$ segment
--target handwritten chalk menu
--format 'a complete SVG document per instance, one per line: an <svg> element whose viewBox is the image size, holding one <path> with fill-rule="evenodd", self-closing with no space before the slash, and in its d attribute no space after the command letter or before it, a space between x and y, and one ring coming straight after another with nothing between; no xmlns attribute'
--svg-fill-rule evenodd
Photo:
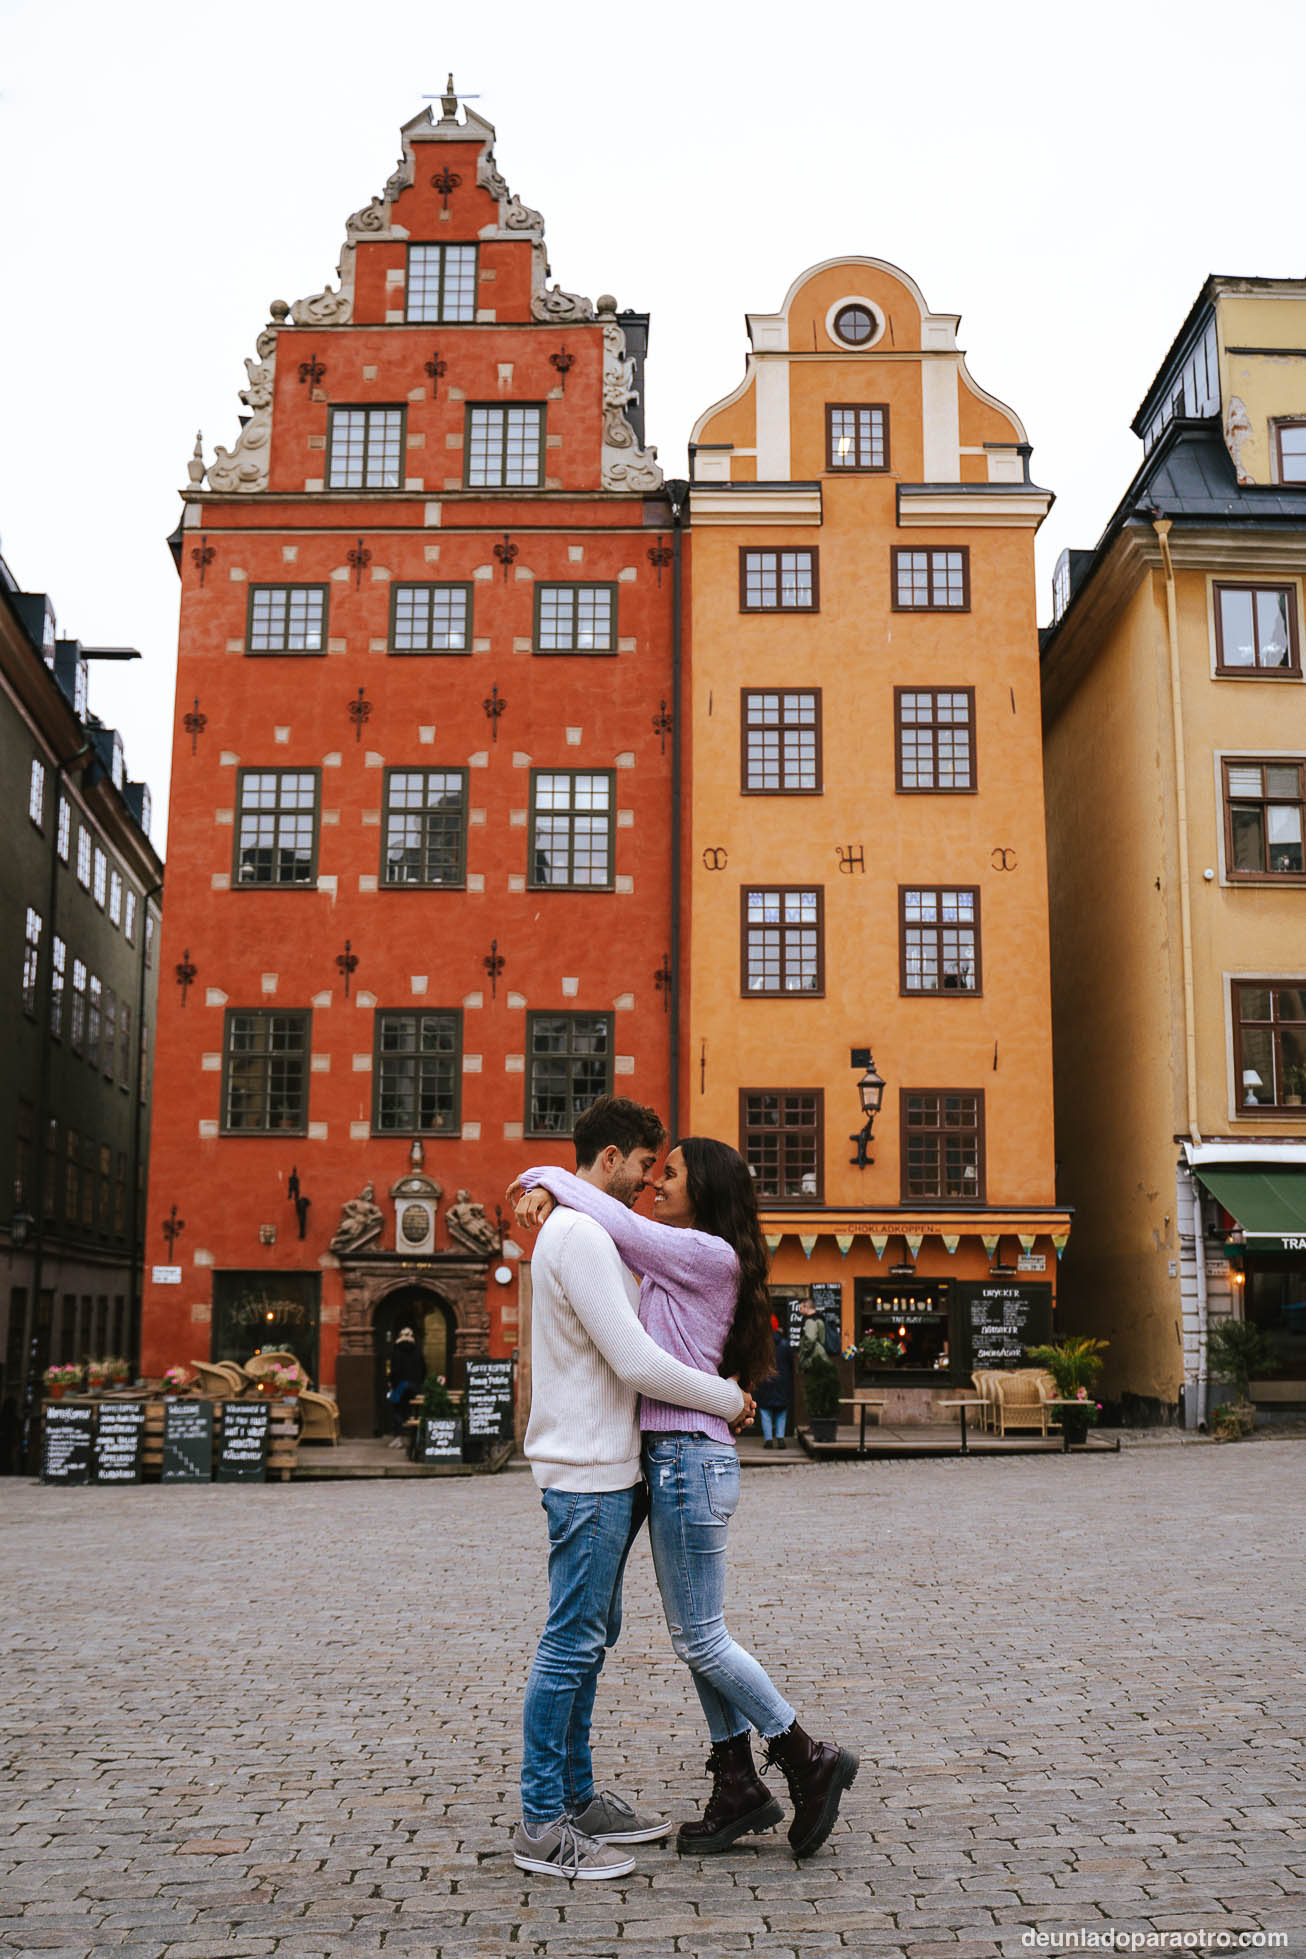
<svg viewBox="0 0 1306 1959"><path fill-rule="evenodd" d="M465 1406L467 1437L504 1439L513 1435L513 1362L509 1360L469 1359L466 1363Z"/></svg>
<svg viewBox="0 0 1306 1959"><path fill-rule="evenodd" d="M1052 1290L1050 1284L993 1282L958 1287L970 1348L971 1368L1014 1368L1024 1364L1024 1348L1051 1340Z"/></svg>
<svg viewBox="0 0 1306 1959"><path fill-rule="evenodd" d="M420 1423L419 1437L414 1459L420 1462L461 1461L462 1453L462 1423L455 1418L426 1418Z"/></svg>
<svg viewBox="0 0 1306 1959"><path fill-rule="evenodd" d="M85 1484L89 1481L95 1413L94 1405L48 1402L45 1407L41 1478L43 1483Z"/></svg>
<svg viewBox="0 0 1306 1959"><path fill-rule="evenodd" d="M802 1323L808 1309L809 1301L804 1297L790 1296L786 1301L788 1316L787 1324L788 1346L796 1352L800 1344Z"/></svg>
<svg viewBox="0 0 1306 1959"><path fill-rule="evenodd" d="M183 1398L166 1398L164 1405L161 1481L165 1483L210 1482L213 1468L213 1436L212 1403L206 1400Z"/></svg>
<svg viewBox="0 0 1306 1959"><path fill-rule="evenodd" d="M819 1313L826 1323L826 1351L837 1358L842 1352L842 1283L814 1283L811 1288L811 1304L813 1311Z"/></svg>
<svg viewBox="0 0 1306 1959"><path fill-rule="evenodd" d="M105 1401L99 1406L92 1460L94 1481L99 1484L116 1483L139 1483L142 1479L142 1460L145 1414L145 1403L141 1401Z"/></svg>
<svg viewBox="0 0 1306 1959"><path fill-rule="evenodd" d="M266 1400L245 1402L228 1401L222 1404L222 1418L216 1469L216 1481L247 1480L265 1481L269 1439L270 1406Z"/></svg>

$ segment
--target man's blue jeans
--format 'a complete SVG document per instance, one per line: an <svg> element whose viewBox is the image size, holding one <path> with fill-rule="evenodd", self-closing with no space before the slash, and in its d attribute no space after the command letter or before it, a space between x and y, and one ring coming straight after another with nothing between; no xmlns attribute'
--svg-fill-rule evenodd
<svg viewBox="0 0 1306 1959"><path fill-rule="evenodd" d="M755 1729L766 1739L782 1733L793 1724L796 1714L752 1655L729 1638L724 1619L727 1526L739 1500L739 1460L734 1448L692 1431L645 1435L643 1457L650 1498L649 1529L655 1570L675 1654L690 1668L713 1743Z"/></svg>
<svg viewBox="0 0 1306 1959"><path fill-rule="evenodd" d="M787 1408L783 1406L775 1410L763 1407L758 1410L763 1438L767 1440L785 1437L787 1422Z"/></svg>
<svg viewBox="0 0 1306 1959"><path fill-rule="evenodd" d="M589 1735L599 1673L621 1630L621 1588L626 1559L648 1510L642 1482L622 1490L591 1493L546 1489L541 1497L549 1528L549 1614L528 1680L523 1708L522 1812L525 1822L537 1828L584 1809L594 1795Z"/></svg>

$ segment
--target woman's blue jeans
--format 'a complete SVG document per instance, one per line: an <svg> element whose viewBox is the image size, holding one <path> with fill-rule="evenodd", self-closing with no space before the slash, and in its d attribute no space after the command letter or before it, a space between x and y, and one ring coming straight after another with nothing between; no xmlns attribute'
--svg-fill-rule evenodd
<svg viewBox="0 0 1306 1959"><path fill-rule="evenodd" d="M785 1437L788 1411L784 1406L777 1409L762 1407L758 1408L763 1438L767 1440Z"/></svg>
<svg viewBox="0 0 1306 1959"><path fill-rule="evenodd" d="M541 1496L549 1531L549 1614L528 1680L523 1708L522 1812L526 1822L540 1828L565 1814L576 1815L590 1803L594 1789L589 1737L598 1679L607 1652L621 1633L622 1580L627 1557L646 1513L643 1483L622 1490L592 1493L546 1489Z"/></svg>
<svg viewBox="0 0 1306 1959"><path fill-rule="evenodd" d="M786 1731L797 1717L757 1661L729 1637L724 1620L727 1525L739 1502L739 1460L734 1448L693 1431L646 1435L643 1455L650 1500L649 1529L655 1570L673 1648L690 1669L713 1743L755 1729L766 1739Z"/></svg>

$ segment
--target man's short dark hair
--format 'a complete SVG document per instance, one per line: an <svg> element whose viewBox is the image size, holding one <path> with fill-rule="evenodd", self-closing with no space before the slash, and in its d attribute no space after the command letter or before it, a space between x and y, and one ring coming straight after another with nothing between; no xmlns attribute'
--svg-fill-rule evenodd
<svg viewBox="0 0 1306 1959"><path fill-rule="evenodd" d="M667 1131L655 1110L625 1097L602 1096L576 1120L573 1135L578 1168L588 1168L607 1147L616 1146L624 1157L639 1149L658 1151L666 1141Z"/></svg>

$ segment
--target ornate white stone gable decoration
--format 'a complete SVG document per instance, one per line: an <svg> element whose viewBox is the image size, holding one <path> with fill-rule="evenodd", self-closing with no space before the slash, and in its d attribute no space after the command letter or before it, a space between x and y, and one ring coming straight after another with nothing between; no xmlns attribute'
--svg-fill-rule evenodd
<svg viewBox="0 0 1306 1959"><path fill-rule="evenodd" d="M271 431L271 416L277 335L274 327L266 327L259 335L256 344L258 360L245 359L248 384L239 397L253 412L241 430L234 449L230 451L219 445L207 473L210 488L216 491L258 491L267 488Z"/></svg>
<svg viewBox="0 0 1306 1959"><path fill-rule="evenodd" d="M603 424L601 462L601 487L642 492L658 489L663 484L663 473L656 462L656 448L640 449L635 432L625 415L626 404L636 396L633 384L633 362L627 358L625 337L615 318L615 301L607 294L598 301L598 317L603 323L604 357L603 380Z"/></svg>
<svg viewBox="0 0 1306 1959"><path fill-rule="evenodd" d="M539 322L589 321L594 318L594 305L589 299L561 290L558 286L551 287L544 286L542 276L532 298L531 307L532 317Z"/></svg>

